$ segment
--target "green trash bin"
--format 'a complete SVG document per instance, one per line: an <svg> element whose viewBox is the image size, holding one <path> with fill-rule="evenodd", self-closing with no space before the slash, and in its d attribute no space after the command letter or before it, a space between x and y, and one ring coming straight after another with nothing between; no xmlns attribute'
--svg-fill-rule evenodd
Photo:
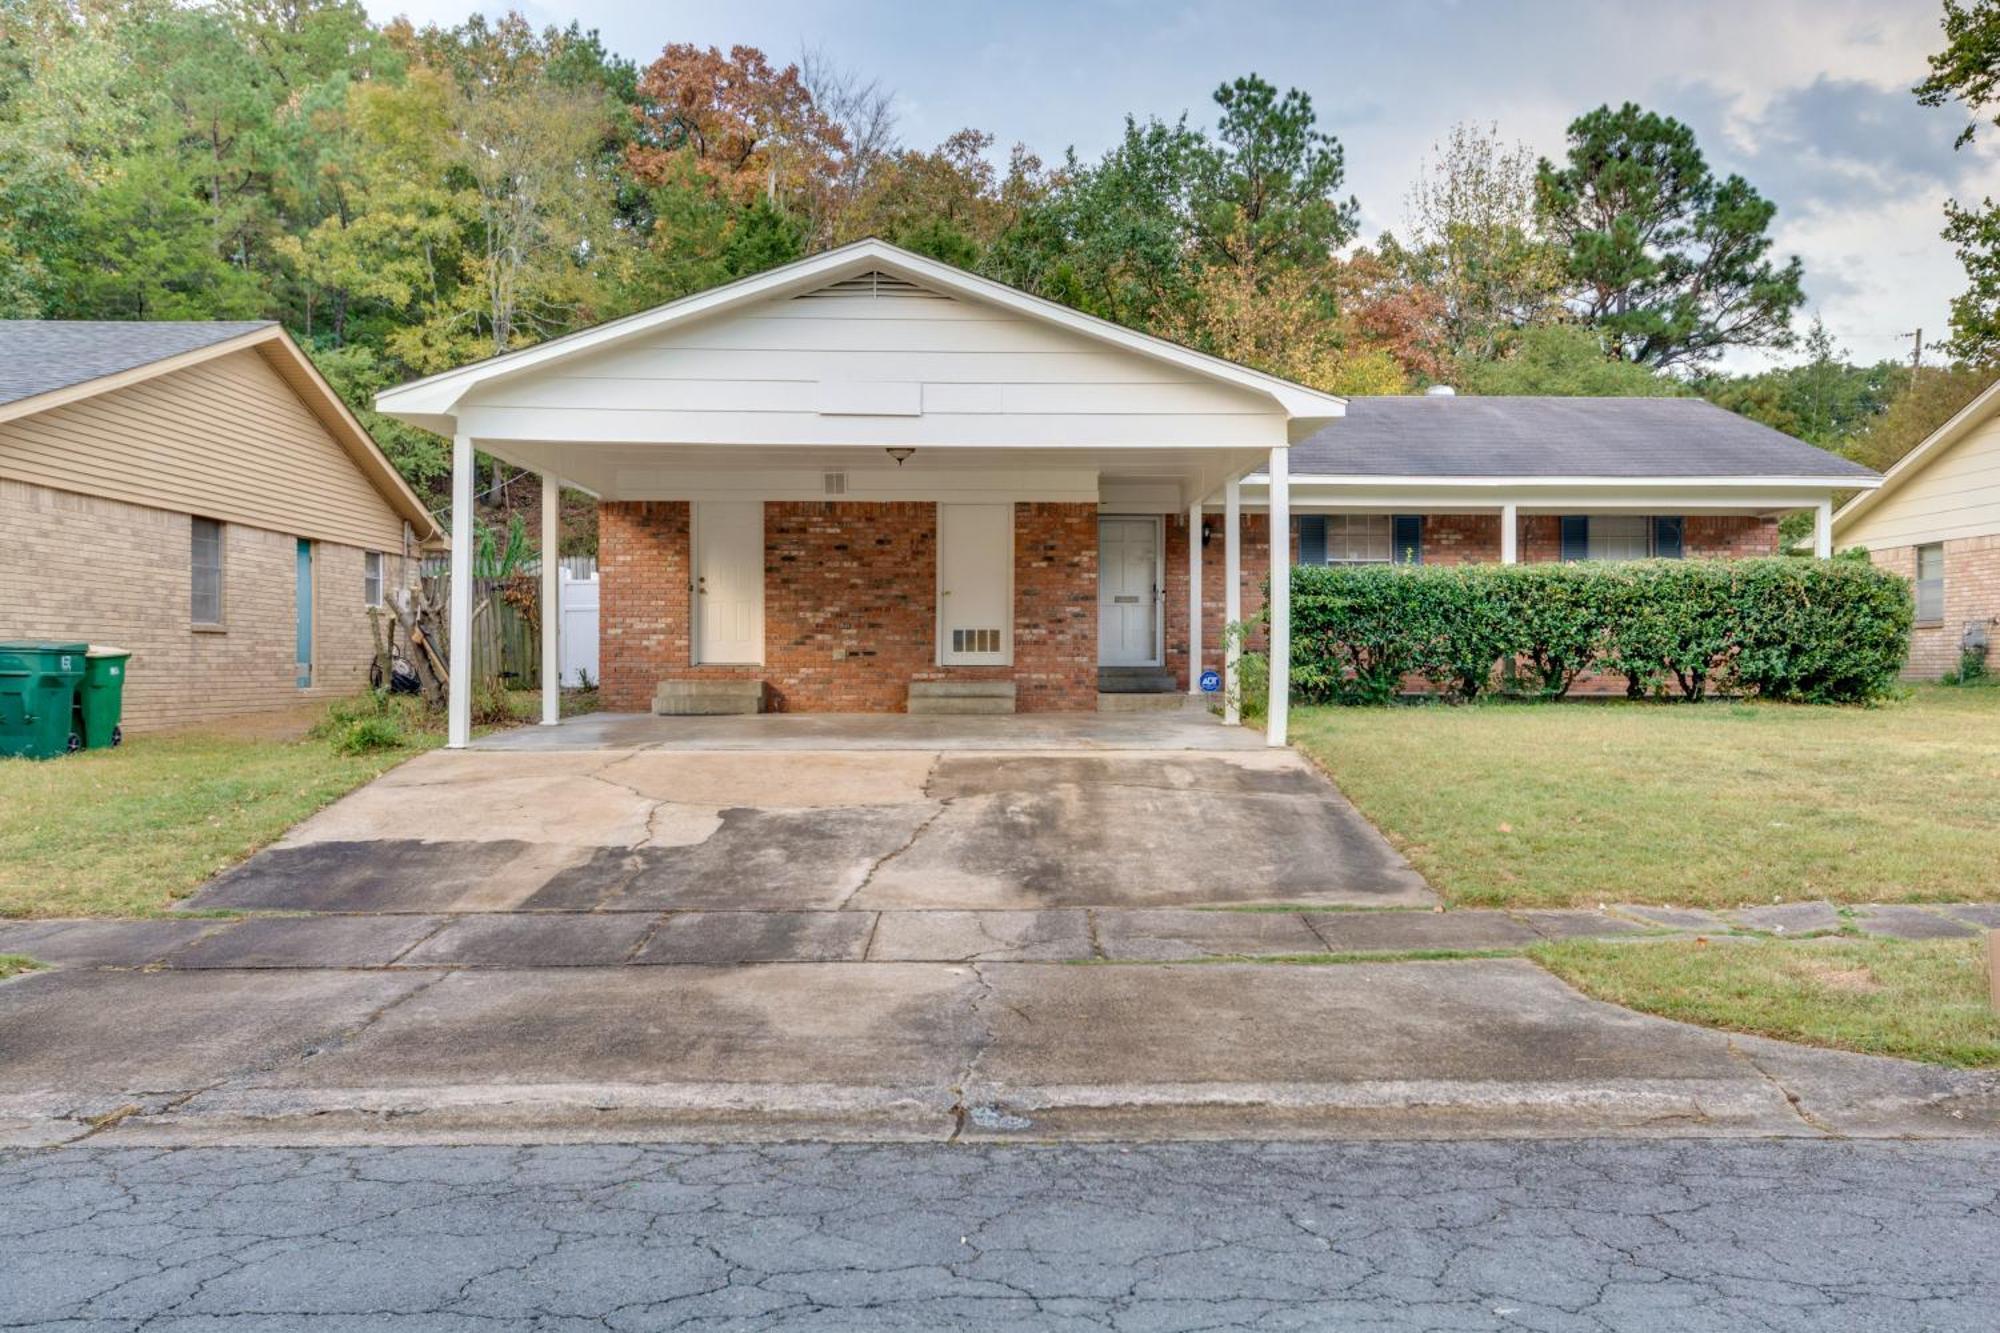
<svg viewBox="0 0 2000 1333"><path fill-rule="evenodd" d="M81 736L76 729L77 695L84 675L87 644L14 640L0 643L0 756L57 757L81 747Z"/></svg>
<svg viewBox="0 0 2000 1333"><path fill-rule="evenodd" d="M115 747L122 742L122 692L130 650L93 644L86 651L83 682L79 697L80 730L85 748L96 749Z"/></svg>

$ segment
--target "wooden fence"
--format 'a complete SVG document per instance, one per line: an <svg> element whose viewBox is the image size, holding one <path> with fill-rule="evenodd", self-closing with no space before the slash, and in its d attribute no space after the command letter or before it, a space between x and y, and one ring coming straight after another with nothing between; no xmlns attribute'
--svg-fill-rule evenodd
<svg viewBox="0 0 2000 1333"><path fill-rule="evenodd" d="M475 679L498 679L511 688L539 688L541 663L538 630L534 621L503 596L509 580L475 579L473 588L472 661ZM426 576L426 593L443 605L449 604L450 575L446 572Z"/></svg>

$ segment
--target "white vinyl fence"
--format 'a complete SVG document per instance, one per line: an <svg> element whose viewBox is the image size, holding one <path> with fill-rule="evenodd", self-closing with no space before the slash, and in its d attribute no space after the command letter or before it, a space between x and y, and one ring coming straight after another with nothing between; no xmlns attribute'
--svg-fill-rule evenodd
<svg viewBox="0 0 2000 1333"><path fill-rule="evenodd" d="M572 573L572 558L565 558L559 571L561 683L566 686L581 685L586 675L592 684L601 681L599 665L599 580L593 560L586 576Z"/></svg>

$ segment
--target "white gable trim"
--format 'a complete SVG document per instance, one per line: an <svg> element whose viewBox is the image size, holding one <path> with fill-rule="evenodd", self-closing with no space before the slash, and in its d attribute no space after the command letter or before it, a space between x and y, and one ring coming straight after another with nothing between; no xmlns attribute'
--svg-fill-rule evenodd
<svg viewBox="0 0 2000 1333"><path fill-rule="evenodd" d="M1833 517L1834 534L1838 537L1842 529L1886 499L1936 459L1942 456L2000 409L2000 379L1996 381L1886 471L1876 487L1848 501Z"/></svg>
<svg viewBox="0 0 2000 1333"><path fill-rule="evenodd" d="M1322 422L1344 415L1345 400L1093 317L872 238L617 320L388 390L377 396L378 411L446 435L455 432L458 405L470 390L565 360L603 350L650 333L770 299L798 295L877 270L945 294L983 302L1221 383L1255 392L1272 401L1294 424L1293 439Z"/></svg>

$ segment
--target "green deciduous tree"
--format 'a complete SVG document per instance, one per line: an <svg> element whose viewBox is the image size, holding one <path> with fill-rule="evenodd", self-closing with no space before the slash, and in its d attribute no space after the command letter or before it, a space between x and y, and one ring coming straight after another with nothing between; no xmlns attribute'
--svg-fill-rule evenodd
<svg viewBox="0 0 2000 1333"><path fill-rule="evenodd" d="M1921 102L1932 107L1958 102L1970 117L1954 143L1960 149L1974 142L1981 120L1991 119L2000 125L2000 4L1993 0L1945 0L1942 17L1947 48L1930 58L1931 74L1914 88ZM1956 200L1947 201L1944 237L1954 245L1968 277L1968 288L1952 301L1953 350L1961 356L1987 363L2000 358L2000 207L1990 195L1973 207Z"/></svg>
<svg viewBox="0 0 2000 1333"><path fill-rule="evenodd" d="M1498 360L1462 364L1462 387L1473 394L1571 396L1671 396L1688 392L1680 383L1643 365L1627 362L1608 355L1604 335L1592 328L1574 323L1528 328L1508 339Z"/></svg>
<svg viewBox="0 0 2000 1333"><path fill-rule="evenodd" d="M1543 159L1537 171L1537 200L1548 233L1564 248L1573 309L1604 333L1609 349L1621 359L1662 369L1693 368L1734 347L1781 347L1789 344L1791 314L1803 301L1800 261L1773 262L1769 230L1776 208L1739 175L1716 180L1687 125L1628 103L1594 110L1570 123L1568 152L1562 165Z"/></svg>

